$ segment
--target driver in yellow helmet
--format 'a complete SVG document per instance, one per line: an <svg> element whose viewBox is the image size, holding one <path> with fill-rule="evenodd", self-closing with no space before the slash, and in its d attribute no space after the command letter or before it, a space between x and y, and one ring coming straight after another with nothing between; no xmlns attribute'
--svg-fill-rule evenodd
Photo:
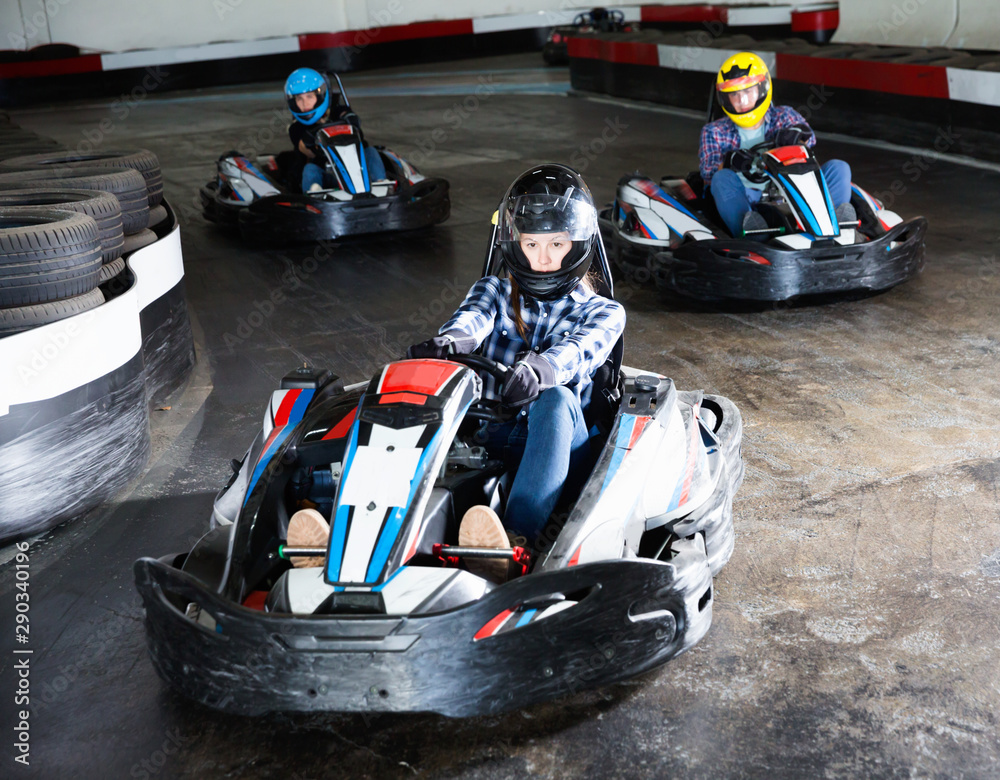
<svg viewBox="0 0 1000 780"><path fill-rule="evenodd" d="M796 144L815 145L815 136L804 118L790 106L772 106L772 83L767 66L759 56L748 51L730 56L722 65L716 79L716 96L726 116L705 125L702 130L699 154L699 168L706 190L710 189L721 218L733 236L742 237L749 231L766 229L768 225L762 216L751 207L760 200L764 185L749 181L744 175L752 159L749 149L766 141L778 146ZM839 220L844 223L857 220L850 202L851 172L847 163L840 160L829 160L821 166Z"/></svg>

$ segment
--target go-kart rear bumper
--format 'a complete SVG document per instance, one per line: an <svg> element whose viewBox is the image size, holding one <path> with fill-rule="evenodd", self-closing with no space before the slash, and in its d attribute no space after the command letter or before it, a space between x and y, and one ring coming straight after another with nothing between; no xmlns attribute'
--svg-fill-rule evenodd
<svg viewBox="0 0 1000 780"><path fill-rule="evenodd" d="M658 288L703 300L735 299L765 301L781 301L801 296L867 290L876 291L890 288L916 276L923 267L927 221L921 216L898 225L880 237L866 243L799 250L788 250L755 241L737 240L696 241L685 244L670 252L658 252L649 262ZM750 252L766 260L767 264L747 258Z"/></svg>
<svg viewBox="0 0 1000 780"><path fill-rule="evenodd" d="M154 666L162 678L190 698L222 710L251 715L274 711L435 712L454 717L493 713L625 679L662 664L695 644L711 625L713 581L699 537L679 543L677 556L669 563L617 560L534 574L510 582L467 606L434 615L410 617L357 615L303 616L264 613L238 606L209 591L197 580L164 562L142 557L133 569L145 607L148 645ZM505 612L557 592L580 603L546 618L475 640L475 636ZM216 618L216 632L182 614L190 601Z"/></svg>
<svg viewBox="0 0 1000 780"><path fill-rule="evenodd" d="M421 228L445 221L450 213L449 185L445 179L426 179L388 196L360 198L344 201L331 201L308 195L274 195L257 201L239 212L238 223L242 236L250 241L284 242L330 240L346 236Z"/></svg>

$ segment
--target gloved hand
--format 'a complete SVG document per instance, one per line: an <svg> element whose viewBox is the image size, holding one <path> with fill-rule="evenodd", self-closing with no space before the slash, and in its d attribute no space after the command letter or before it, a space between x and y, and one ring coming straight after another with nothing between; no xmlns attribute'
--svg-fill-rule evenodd
<svg viewBox="0 0 1000 780"><path fill-rule="evenodd" d="M775 134L774 139L775 146L805 145L815 136L812 130L808 125L802 124L798 124L779 129Z"/></svg>
<svg viewBox="0 0 1000 780"><path fill-rule="evenodd" d="M501 394L501 401L508 406L520 406L534 399L538 394L554 385L555 374L552 366L546 359L532 352L527 352L518 361L507 376Z"/></svg>
<svg viewBox="0 0 1000 780"><path fill-rule="evenodd" d="M750 172L754 158L754 156L748 149L736 149L726 153L723 158L723 168L729 168L745 175Z"/></svg>
<svg viewBox="0 0 1000 780"><path fill-rule="evenodd" d="M471 352L476 346L475 339L461 331L455 330L411 346L407 349L406 358L411 359L423 358L428 359L443 359L450 354L461 354Z"/></svg>

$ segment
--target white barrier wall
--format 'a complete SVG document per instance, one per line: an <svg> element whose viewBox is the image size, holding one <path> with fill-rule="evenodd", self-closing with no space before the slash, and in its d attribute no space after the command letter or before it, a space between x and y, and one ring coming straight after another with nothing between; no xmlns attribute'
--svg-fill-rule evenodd
<svg viewBox="0 0 1000 780"><path fill-rule="evenodd" d="M995 0L959 0L958 23L945 45L954 48L996 50L1000 50L1000 4Z"/></svg>
<svg viewBox="0 0 1000 780"><path fill-rule="evenodd" d="M839 0L839 27L833 39L833 43L913 46L944 46L954 32L968 0ZM992 29L994 38L1000 38L1000 21L994 18ZM972 0L970 5L991 3L995 13L997 0Z"/></svg>
<svg viewBox="0 0 1000 780"><path fill-rule="evenodd" d="M541 14L546 17L536 26L543 27L564 22L566 12L588 10L594 5L581 0L510 0L498 3L485 0L457 0L446 4L433 0L167 0L0 0L0 29L6 34L0 48L23 49L50 42L74 44L86 50L107 52L189 46L221 41L240 41L317 32L335 32L422 22L522 14ZM731 0L727 2L707 2L713 5L760 5L794 7L817 6L817 0ZM642 5L634 0L603 0L600 4L609 7ZM687 5L693 0L666 0L650 5Z"/></svg>

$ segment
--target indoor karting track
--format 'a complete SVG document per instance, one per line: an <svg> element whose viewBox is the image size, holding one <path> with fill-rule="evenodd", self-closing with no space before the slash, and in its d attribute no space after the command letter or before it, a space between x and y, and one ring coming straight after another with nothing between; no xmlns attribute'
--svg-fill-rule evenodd
<svg viewBox="0 0 1000 780"><path fill-rule="evenodd" d="M104 147L149 147L161 157L167 198L181 215L188 298L198 345L198 364L188 385L154 416L154 454L145 476L119 504L51 533L31 546L32 694L42 700L32 719L30 773L40 777L692 777L995 777L1000 756L1000 525L997 521L1000 293L995 207L1000 198L999 170L820 137L818 155L849 160L856 181L877 194L896 186L895 211L929 218L927 267L914 282L868 299L720 313L660 300L652 289L619 286L628 312L626 363L670 375L679 387L727 395L743 410L746 480L735 501L736 550L716 582L713 628L694 651L632 682L496 717L453 722L437 716L277 716L254 720L217 714L178 697L157 678L147 656L140 601L133 585L132 561L186 549L206 530L213 496L258 429L268 396L286 370L306 362L331 369L349 382L367 379L384 363L433 333L479 274L492 211L507 184L529 163L557 159L580 167L599 202L610 201L619 176L637 169L651 176L694 169L700 121L692 115L569 95L566 70L544 69L535 54L350 75L345 79L368 136L451 181L452 218L424 233L343 242L330 255L311 246L270 250L241 243L202 219L195 204L220 152L282 149L287 118L277 83L148 97L115 120ZM15 121L73 147L111 111L109 102L12 111ZM0 572L0 626L13 626L12 566ZM4 725L11 723L14 680L9 649L1 657ZM604 663L601 638L595 637L594 665Z"/></svg>

